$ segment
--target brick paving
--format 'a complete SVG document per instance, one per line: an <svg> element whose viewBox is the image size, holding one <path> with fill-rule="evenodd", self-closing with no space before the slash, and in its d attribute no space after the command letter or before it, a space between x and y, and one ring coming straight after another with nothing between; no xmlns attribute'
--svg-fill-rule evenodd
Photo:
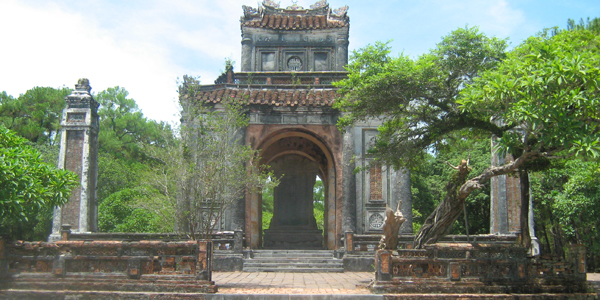
<svg viewBox="0 0 600 300"><path fill-rule="evenodd" d="M221 294L370 294L371 292L367 289L367 285L374 279L374 272L368 272L322 273L290 273L268 272L213 272L213 280L218 286L218 293Z"/></svg>

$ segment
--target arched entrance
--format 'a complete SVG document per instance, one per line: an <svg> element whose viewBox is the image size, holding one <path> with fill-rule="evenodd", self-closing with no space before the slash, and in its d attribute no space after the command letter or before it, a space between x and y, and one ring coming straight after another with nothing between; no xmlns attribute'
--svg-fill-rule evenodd
<svg viewBox="0 0 600 300"><path fill-rule="evenodd" d="M326 143L309 130L296 128L292 129L288 128L265 136L257 145L261 155L261 164L268 164L277 177L283 176L280 180L280 185L274 189L274 205L273 216L269 229L265 230L264 237L260 226L262 222L262 196L258 193L247 196L247 208L250 208L250 227L245 232L255 233L251 238L251 245L255 248L290 249L326 249L335 247L335 233L336 223L336 171L334 157ZM323 224L323 231L318 229L313 212L313 189L317 175L322 180L324 189L324 203L325 208Z"/></svg>

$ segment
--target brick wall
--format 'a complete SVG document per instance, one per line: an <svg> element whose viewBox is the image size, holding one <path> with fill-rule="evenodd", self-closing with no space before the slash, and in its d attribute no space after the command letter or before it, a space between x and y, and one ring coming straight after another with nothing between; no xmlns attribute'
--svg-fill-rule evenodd
<svg viewBox="0 0 600 300"><path fill-rule="evenodd" d="M67 140L65 162L65 169L73 172L79 176L82 174L82 162L84 139L84 130L67 130ZM81 196L81 187L79 184L72 192L68 203L65 204L62 209L62 217L61 224L71 224L73 229L79 229L79 220Z"/></svg>

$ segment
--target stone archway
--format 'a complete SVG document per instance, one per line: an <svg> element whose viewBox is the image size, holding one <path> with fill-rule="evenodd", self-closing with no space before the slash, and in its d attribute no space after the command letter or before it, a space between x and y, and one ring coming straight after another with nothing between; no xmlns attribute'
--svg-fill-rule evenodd
<svg viewBox="0 0 600 300"><path fill-rule="evenodd" d="M327 144L314 133L304 128L286 128L264 136L255 145L255 149L260 149L261 157L261 163L270 165L277 176L284 174L279 187L275 189L274 200L274 215L269 229L265 231L264 242L264 248L297 249L334 249L336 245L338 215L336 203L336 180L339 175L337 170L334 156ZM262 224L262 196L258 193L247 195L246 202L246 231L248 244L254 248L263 247ZM324 229L322 233L317 227L313 213L313 188L317 174L322 179L324 188L325 200Z"/></svg>

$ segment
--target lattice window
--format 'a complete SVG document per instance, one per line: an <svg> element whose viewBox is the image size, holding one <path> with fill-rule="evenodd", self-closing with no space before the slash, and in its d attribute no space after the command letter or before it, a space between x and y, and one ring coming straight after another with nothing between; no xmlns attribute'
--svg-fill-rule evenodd
<svg viewBox="0 0 600 300"><path fill-rule="evenodd" d="M374 167L370 169L370 200L383 200L383 198L382 191L383 193L382 184L382 168L380 167Z"/></svg>

